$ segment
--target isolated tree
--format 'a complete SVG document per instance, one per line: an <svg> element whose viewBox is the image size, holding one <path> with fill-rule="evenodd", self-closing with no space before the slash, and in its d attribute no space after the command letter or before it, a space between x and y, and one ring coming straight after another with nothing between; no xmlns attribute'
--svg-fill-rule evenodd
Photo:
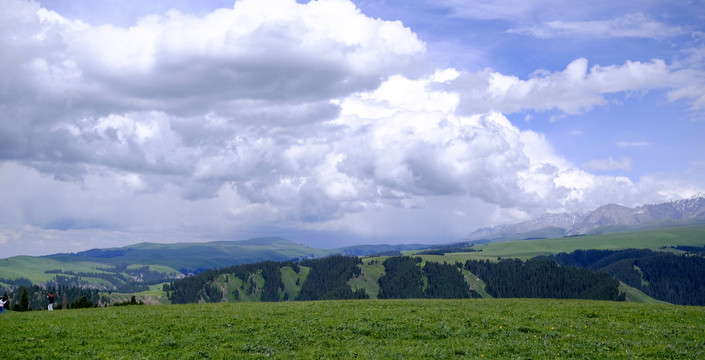
<svg viewBox="0 0 705 360"><path fill-rule="evenodd" d="M20 300L19 307L18 311L29 311L29 298L27 288L23 287Z"/></svg>
<svg viewBox="0 0 705 360"><path fill-rule="evenodd" d="M94 305L86 296L82 296L80 299L72 303L71 306L72 309L89 308L95 307L94 306Z"/></svg>

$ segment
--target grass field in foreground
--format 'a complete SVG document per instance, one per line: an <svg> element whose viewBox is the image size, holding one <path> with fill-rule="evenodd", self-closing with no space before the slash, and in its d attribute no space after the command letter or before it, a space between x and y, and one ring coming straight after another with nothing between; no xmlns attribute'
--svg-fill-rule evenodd
<svg viewBox="0 0 705 360"><path fill-rule="evenodd" d="M522 359L535 358L630 359L643 358L696 359L705 357L705 308L667 305L565 300L523 299L468 300L385 300L264 303L233 303L186 305L114 307L95 309L29 312L0 314L0 350L4 359L61 359L86 358L134 359L269 358L283 359L300 358L364 358L369 359L412 358L507 358Z"/></svg>

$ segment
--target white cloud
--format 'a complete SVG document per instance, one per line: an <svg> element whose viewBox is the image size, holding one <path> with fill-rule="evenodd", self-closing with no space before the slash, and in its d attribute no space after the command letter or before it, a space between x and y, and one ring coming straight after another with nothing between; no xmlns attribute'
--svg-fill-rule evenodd
<svg viewBox="0 0 705 360"><path fill-rule="evenodd" d="M11 0L2 26L4 50L0 56L5 81L0 79L3 115L0 124L2 143L0 150L10 158L22 158L38 161L38 169L53 171L42 164L59 154L64 157L59 176L78 179L82 177L81 163L104 163L111 166L129 157L129 164L150 165L143 158L146 145L156 151L164 139L153 136L170 126L185 144L221 141L246 126L251 133L259 126L287 127L334 118L339 110L333 100L358 91L376 88L387 75L415 72L425 51L423 42L400 23L367 18L351 2L343 0L299 4L292 0L238 1L232 9L221 9L199 17L172 11L163 16L156 15L143 18L134 27L124 28L107 25L96 27L77 21L70 21L31 2ZM156 116L168 119L160 124L137 120ZM109 147L97 152L85 151L101 142ZM21 142L29 138L44 139L48 144ZM165 156L150 154L156 163ZM76 157L66 159L70 152Z"/></svg>
<svg viewBox="0 0 705 360"><path fill-rule="evenodd" d="M645 14L641 13L630 13L619 17L607 20L568 21L560 20L550 21L539 25L535 25L511 29L507 32L527 35L539 38L546 38L580 36L594 38L615 38L619 37L632 38L648 38L661 39L681 35L686 32L678 26L669 26L663 23L657 21Z"/></svg>
<svg viewBox="0 0 705 360"><path fill-rule="evenodd" d="M475 73L450 68L423 75L425 46L404 24L366 17L350 1L336 0L299 4L291 0L242 0L232 7L196 16L175 12L143 18L132 27L93 26L43 10L33 2L9 0L0 16L0 146L0 189L4 203L0 210L0 241L13 246L32 239L31 251L47 251L58 242L71 242L71 250L118 245L123 241L165 241L222 238L235 239L265 234L284 235L314 231L395 239L399 242L456 240L477 226L523 218L545 211L574 210L616 201L630 203L639 198L664 196L665 183L650 178L635 183L625 178L595 175L580 169L558 154L544 134L515 127L502 113L556 109L573 115L606 103L605 94L672 87L672 69L660 60L588 67L587 59L576 59L560 72L539 71L527 79L488 70ZM606 166L625 168L624 158ZM671 95L690 99L695 92Z"/></svg>
<svg viewBox="0 0 705 360"><path fill-rule="evenodd" d="M621 148L634 147L643 147L652 145L649 142L645 141L620 141L616 143L616 147L617 146Z"/></svg>
<svg viewBox="0 0 705 360"><path fill-rule="evenodd" d="M340 116L317 126L301 125L302 131L262 131L232 124L217 116L202 116L186 130L178 127L183 120L158 112L117 115L71 124L62 131L73 140L72 149L85 159L83 182L59 182L19 165L5 166L7 183L2 184L3 189L15 188L22 183L44 191L15 192L4 218L56 231L103 229L117 236L126 229L148 234L165 231L179 238L201 232L220 235L284 226L290 231L312 229L349 232L361 236L433 236L434 229L420 230L443 214L447 235L461 237L471 224L484 225L497 210L478 217L478 209L515 209L499 212L523 216L546 209L573 210L602 197L598 193L619 187L615 193L629 194L622 179L594 176L575 167L556 153L543 134L518 129L499 113L457 116L458 95L437 87L447 77L432 75L428 79L412 80L398 76L390 78L375 91L353 94L340 101ZM419 219L413 226L380 228L383 224L404 223L410 219ZM458 213L473 214L471 221ZM452 205L441 212L443 202ZM186 143L184 134L191 134ZM41 202L41 212L35 211Z"/></svg>
<svg viewBox="0 0 705 360"><path fill-rule="evenodd" d="M627 157L623 157L618 160L616 160L611 157L607 159L599 159L591 160L583 164L583 168L589 171L613 171L615 170L630 171L632 166L632 160Z"/></svg>
<svg viewBox="0 0 705 360"><path fill-rule="evenodd" d="M551 73L537 71L533 77L523 80L515 76L510 76L488 70L477 73L463 73L447 87L461 94L461 110L467 113L480 113L490 111L510 113L526 110L536 110L540 111L558 109L569 114L581 113L598 106L608 104L604 95L629 91L640 91L673 86L671 72L663 60L656 60L646 63L629 61L620 66L616 65L606 66L595 65L588 69L588 59L577 59L570 63L564 70Z"/></svg>
<svg viewBox="0 0 705 360"><path fill-rule="evenodd" d="M690 110L693 112L693 120L700 121L704 121L705 103L705 69L705 47L701 46L698 48L693 48L686 51L687 55L684 59L674 62L673 67L674 71L672 77L673 86L668 95L668 100L673 101L685 100L691 102Z"/></svg>

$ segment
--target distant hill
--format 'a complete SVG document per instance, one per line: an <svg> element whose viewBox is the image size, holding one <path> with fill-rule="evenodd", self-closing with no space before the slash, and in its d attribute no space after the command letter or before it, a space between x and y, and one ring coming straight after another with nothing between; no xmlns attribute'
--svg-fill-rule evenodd
<svg viewBox="0 0 705 360"><path fill-rule="evenodd" d="M119 248L93 249L76 253L65 253L38 257L18 256L0 260L0 288L11 288L18 285L37 284L46 284L56 286L74 286L115 291L119 290L134 291L144 287L152 281L180 278L188 274L210 269L269 260L275 261L298 260L324 256L337 252L333 250L325 250L308 247L282 238L256 238L242 241L223 241L200 243L176 243L172 244L142 243Z"/></svg>
<svg viewBox="0 0 705 360"><path fill-rule="evenodd" d="M0 260L0 288L10 289L20 285L43 284L58 286L73 286L125 292L140 291L152 282L178 278L206 270L265 261L295 261L322 257L335 254L362 256L391 252L428 248L428 245L376 245L354 246L337 249L320 249L308 247L282 238L270 237L236 241L222 241L199 243L141 243L118 248L93 249L76 253L64 253L38 257L26 256L18 256Z"/></svg>
<svg viewBox="0 0 705 360"><path fill-rule="evenodd" d="M539 218L524 222L479 229L467 236L464 240L474 242L489 242L560 237L653 229L668 226L705 223L705 197L698 196L693 198L657 204L652 204L631 208L615 204L604 205L590 212L576 213L547 214Z"/></svg>
<svg viewBox="0 0 705 360"><path fill-rule="evenodd" d="M22 286L59 287L89 289L122 293L146 292L150 285L173 281L214 269L265 262L298 262L334 255L371 256L393 256L409 250L426 250L417 253L425 261L460 264L469 259L482 259L519 258L527 260L534 256L553 254L581 249L604 249L649 248L655 250L665 246L682 247L702 247L705 218L705 197L689 199L661 204L640 206L632 209L617 205L606 205L586 214L549 214L533 221L479 230L471 241L445 245L408 244L404 245L365 245L331 249L316 249L281 238L273 237L234 241L165 244L143 243L118 248L98 249L38 257L22 256L0 259L0 291L12 291ZM353 285L351 294L346 287L334 286L328 296L357 296L361 288L371 297L391 294L378 281L389 270L369 262L361 266L361 273L347 280ZM218 281L223 296L231 296L236 287L241 298L258 298L255 294L264 289L266 275L255 272L256 276L236 276L244 283L238 283L231 276ZM307 265L301 265L305 272L293 274L284 267L272 273L282 272L287 296L295 297L303 288L301 283L307 278ZM267 297L283 299L284 293L277 280L277 288L267 289ZM421 276L425 285L434 272L429 273ZM634 283L627 283L636 290L649 290ZM542 239L530 241L506 242L514 239ZM220 294L211 287L206 287L204 291ZM596 236L576 236L585 234L601 234ZM686 226L673 226L680 224L699 224ZM483 295L483 288L476 288ZM441 293L448 289L438 288ZM483 242L494 244L478 245Z"/></svg>
<svg viewBox="0 0 705 360"><path fill-rule="evenodd" d="M580 271L530 259L580 249L621 249L636 248L658 250L657 255L669 252L701 257L705 252L705 225L687 225L649 230L563 238L492 243L483 245L463 243L426 249L424 245L377 245L328 250L309 248L281 238L264 238L230 242L163 244L142 243L121 248L99 249L41 257L17 257L0 260L0 286L18 300L18 287L36 285L31 289L41 309L44 287L60 285L85 291L74 295L88 294L91 302L113 303L95 290L108 290L120 295L146 292L149 284L160 284L150 288L156 297L172 303L236 301L273 301L363 298L466 297L536 297L591 298L606 300L655 301L648 296L675 303L704 304L695 290L685 291L686 295L664 296L670 282L677 288L696 289L699 283L688 283L683 280L669 282L673 275L659 276L656 270L686 266L678 272L688 275L700 265L683 260L694 260L687 257L658 257L657 267L643 261L595 266L579 263L566 265L589 268ZM422 247L405 261L395 264L386 253ZM327 255L352 253L385 254L365 258L333 256ZM601 275L594 275L593 271L607 272L620 279L622 283ZM261 255L267 260L234 264L235 261L245 261ZM229 261L234 263L224 267L215 264ZM702 278L701 272L686 279ZM201 271L206 265L216 267ZM644 286L643 280L653 285Z"/></svg>
<svg viewBox="0 0 705 360"><path fill-rule="evenodd" d="M362 245L345 247L334 250L337 252L344 255L357 256L370 256L404 251L409 250L418 250L427 249L433 245L415 244L405 244L393 245L383 244L381 245Z"/></svg>
<svg viewBox="0 0 705 360"><path fill-rule="evenodd" d="M270 238L256 238L238 241L221 241L201 243L175 243L171 244L153 243L141 243L121 248L101 249L94 249L82 252L70 254L59 254L42 257L48 259L68 261L78 259L98 262L113 266L132 266L137 264L148 265L161 265L170 267L184 273L226 266L270 260L279 261L311 258L326 255L329 251L309 247L281 238L274 237Z"/></svg>

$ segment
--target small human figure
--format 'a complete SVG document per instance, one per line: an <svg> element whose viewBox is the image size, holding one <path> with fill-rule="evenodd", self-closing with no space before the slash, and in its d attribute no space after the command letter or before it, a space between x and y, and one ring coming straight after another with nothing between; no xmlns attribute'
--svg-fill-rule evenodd
<svg viewBox="0 0 705 360"><path fill-rule="evenodd" d="M5 313L5 308L4 310L5 304L6 304L10 302L9 300L5 301L0 298L0 313Z"/></svg>
<svg viewBox="0 0 705 360"><path fill-rule="evenodd" d="M54 296L53 292L50 292L50 293L47 297L49 303L48 305L48 309L49 311L53 311L54 297Z"/></svg>

